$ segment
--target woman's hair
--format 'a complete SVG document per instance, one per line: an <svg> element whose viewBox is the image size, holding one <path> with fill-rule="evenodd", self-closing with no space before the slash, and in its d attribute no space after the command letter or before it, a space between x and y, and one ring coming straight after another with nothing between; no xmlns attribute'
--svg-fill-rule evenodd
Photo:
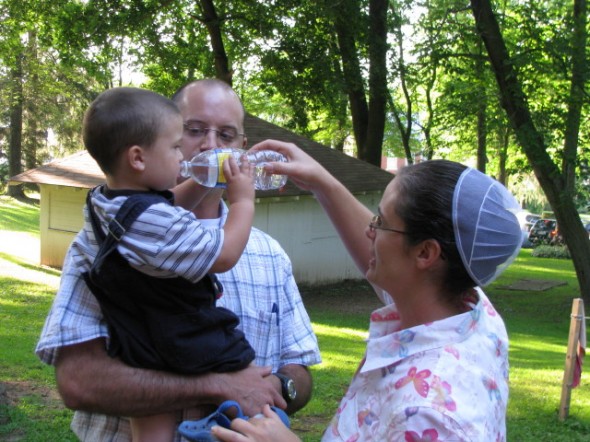
<svg viewBox="0 0 590 442"><path fill-rule="evenodd" d="M447 269L442 281L443 289L454 301L468 289L476 285L465 268L455 242L452 213L454 191L459 178L467 166L447 160L431 160L404 167L397 174L395 178L397 185L397 197L395 211L398 216L404 221L407 241L412 245L428 239L435 239L440 245L442 258L447 262Z"/></svg>
<svg viewBox="0 0 590 442"><path fill-rule="evenodd" d="M146 148L151 147L155 142L167 117L181 114L173 101L157 93L142 89L129 87L118 87L103 92L94 100L86 112L83 122L83 138L86 149L97 162L102 171L106 174L113 174L121 154L130 147L136 145Z"/></svg>

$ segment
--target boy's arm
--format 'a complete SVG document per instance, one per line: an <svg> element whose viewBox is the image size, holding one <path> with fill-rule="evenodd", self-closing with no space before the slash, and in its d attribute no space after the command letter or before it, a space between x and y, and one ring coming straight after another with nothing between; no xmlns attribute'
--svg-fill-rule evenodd
<svg viewBox="0 0 590 442"><path fill-rule="evenodd" d="M254 198L255 194L253 178L253 167L244 156L239 167L233 157L229 157L223 164L224 172L227 183L227 198L229 209L224 228L224 240L222 248L215 263L210 267L210 272L219 273L227 271L235 265L241 256L247 244L252 226L254 215Z"/></svg>

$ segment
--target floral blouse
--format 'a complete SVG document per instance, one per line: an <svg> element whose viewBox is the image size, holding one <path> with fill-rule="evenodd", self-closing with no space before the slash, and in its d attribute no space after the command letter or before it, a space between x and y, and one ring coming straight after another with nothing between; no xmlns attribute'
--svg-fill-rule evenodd
<svg viewBox="0 0 590 442"><path fill-rule="evenodd" d="M470 311L445 319L399 331L399 315L393 303L372 312L366 354L322 441L374 441L378 442L391 441L415 442L420 441L506 441L505 418L508 396L508 339L503 321L483 292L477 288L477 304L469 304Z"/></svg>

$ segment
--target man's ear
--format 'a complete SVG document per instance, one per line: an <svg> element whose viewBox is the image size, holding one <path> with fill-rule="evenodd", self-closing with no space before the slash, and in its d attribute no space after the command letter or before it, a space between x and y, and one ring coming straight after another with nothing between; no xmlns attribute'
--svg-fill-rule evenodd
<svg viewBox="0 0 590 442"><path fill-rule="evenodd" d="M438 262L442 252L439 242L433 239L425 240L417 246L417 251L416 258L418 267L422 269L429 269Z"/></svg>
<svg viewBox="0 0 590 442"><path fill-rule="evenodd" d="M137 145L128 148L126 158L130 168L134 170L139 171L144 171L145 167L144 149Z"/></svg>

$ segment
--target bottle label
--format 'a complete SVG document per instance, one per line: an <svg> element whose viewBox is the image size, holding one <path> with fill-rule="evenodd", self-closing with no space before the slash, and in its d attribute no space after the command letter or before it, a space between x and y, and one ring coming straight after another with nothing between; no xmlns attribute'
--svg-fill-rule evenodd
<svg viewBox="0 0 590 442"><path fill-rule="evenodd" d="M223 167L223 162L232 155L231 154L230 152L219 152L221 153L217 153L218 171L217 184L222 186L224 188L227 182L224 174Z"/></svg>

